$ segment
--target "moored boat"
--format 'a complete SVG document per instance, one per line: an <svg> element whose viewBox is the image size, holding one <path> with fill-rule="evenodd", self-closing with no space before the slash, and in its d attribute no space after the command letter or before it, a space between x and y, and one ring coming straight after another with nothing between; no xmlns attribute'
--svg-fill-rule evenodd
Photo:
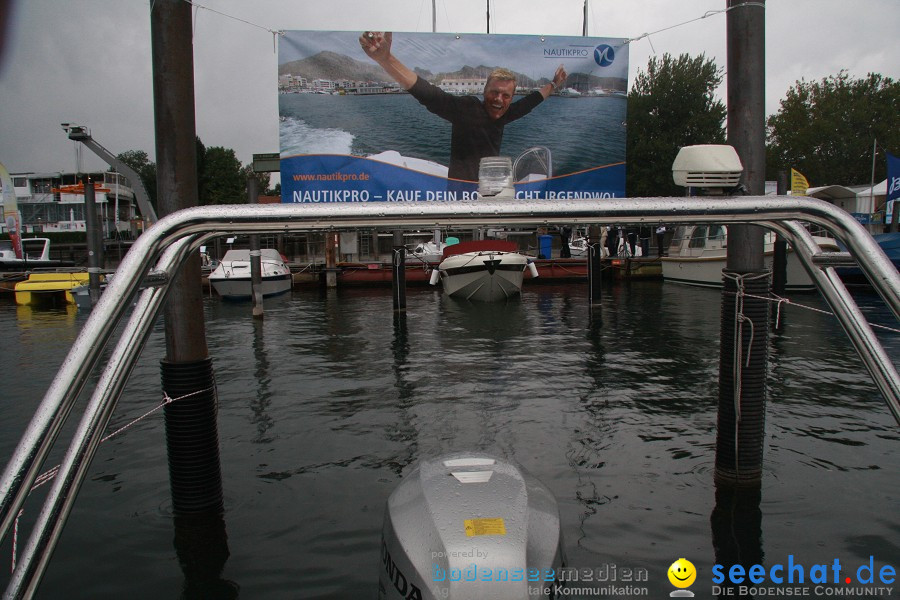
<svg viewBox="0 0 900 600"><path fill-rule="evenodd" d="M249 299L251 295L251 263L250 250L244 249L233 249L227 251L220 263L209 276L209 281L217 293L224 298L231 299ZM292 277L290 269L285 260L275 249L261 249L260 253L262 292L264 298L284 293L290 290L292 286Z"/></svg>
<svg viewBox="0 0 900 600"><path fill-rule="evenodd" d="M54 260L50 258L50 240L46 238L21 238L23 257L17 257L12 242L8 240L0 240L0 271L14 271L23 272L30 269L42 268L70 267L74 264L70 261Z"/></svg>
<svg viewBox="0 0 900 600"><path fill-rule="evenodd" d="M874 234L873 238L896 268L900 271L900 232L890 232L892 233ZM845 283L853 285L868 285L869 281L859 267L840 267L835 270Z"/></svg>
<svg viewBox="0 0 900 600"><path fill-rule="evenodd" d="M505 300L520 294L525 268L531 268L533 277L537 276L536 269L528 257L517 252L517 245L513 242L498 240L481 240L461 243L446 247L443 251L443 259L438 268L439 277L445 291L448 295L469 300L488 302ZM432 283L436 284L437 277L433 276Z"/></svg>
<svg viewBox="0 0 900 600"><path fill-rule="evenodd" d="M661 257L662 273L664 281L703 287L721 288L723 284L722 271L726 266L727 254L727 227L719 224L681 226L676 229L667 256ZM788 248L786 271L786 292L807 292L815 290L815 286L795 254ZM764 248L764 262L766 269L771 270L774 254L775 233L766 232ZM839 252L839 247L833 238L814 236L815 240L823 251Z"/></svg>
<svg viewBox="0 0 900 600"><path fill-rule="evenodd" d="M72 291L80 286L86 285L89 281L89 274L85 272L44 272L40 273L31 273L27 280L16 283L14 288L16 305L42 305L77 304Z"/></svg>

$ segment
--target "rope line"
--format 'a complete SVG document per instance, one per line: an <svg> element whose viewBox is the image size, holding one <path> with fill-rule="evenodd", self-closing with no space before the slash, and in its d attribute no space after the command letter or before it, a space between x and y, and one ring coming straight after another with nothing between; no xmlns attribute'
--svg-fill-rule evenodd
<svg viewBox="0 0 900 600"><path fill-rule="evenodd" d="M756 7L765 9L765 3L749 1L719 10L711 10L698 17L662 28L651 32L647 32L632 38L628 38L623 41L623 46L647 38L655 55L656 51L649 36L654 35L680 27L720 14L742 7ZM273 49L277 51L277 36L286 34L284 30L276 30L210 7L201 4L193 0L182 0L195 8L194 20L196 21L197 9L207 10L219 15L268 32L273 35ZM449 16L446 9L446 3L444 3L445 18L449 24ZM150 10L153 11L155 4L155 0L150 0ZM422 9L420 4L420 18Z"/></svg>
<svg viewBox="0 0 900 600"><path fill-rule="evenodd" d="M767 278L769 273L747 275L725 272L723 276L735 281L737 288L735 294L735 317L733 329L733 345L735 353L732 367L733 385L733 406L735 417L734 442L734 466L736 476L740 477L739 446L739 430L741 422L742 372L744 366L749 367L752 354L752 346L755 333L755 328L752 320L744 314L744 300L752 295L746 293L745 280L757 280ZM747 351L746 365L744 365L743 354L744 324L749 324L750 338Z"/></svg>
<svg viewBox="0 0 900 600"><path fill-rule="evenodd" d="M716 15L728 12L737 8L748 6L752 6L765 8L765 4L758 2L745 2L720 10L714 10L708 11L701 16L651 32L646 32L636 37L627 39L622 43L625 45L647 38L655 54L650 36L683 26Z"/></svg>
<svg viewBox="0 0 900 600"><path fill-rule="evenodd" d="M762 296L745 293L745 297L759 299L778 303L779 314L782 305L786 304L825 315L831 316L835 316L833 312L826 310L798 303L786 298L780 297L773 293L771 296ZM878 329L893 333L900 334L900 328L897 328L867 321L868 325L874 329Z"/></svg>
<svg viewBox="0 0 900 600"><path fill-rule="evenodd" d="M170 397L163 389L163 401L159 404L142 415L134 419L123 426L102 438L99 443L103 443L116 436L124 432L167 405L177 401L192 397L196 395L209 392L214 391L214 387L209 387L174 398ZM46 483L53 480L62 466L58 464L36 477L35 481L28 493L30 494ZM17 554L17 548L19 521L24 512L24 507L18 513L13 523L11 573L15 571Z"/></svg>
<svg viewBox="0 0 900 600"><path fill-rule="evenodd" d="M203 5L191 0L182 0L197 9L204 9L219 15L263 30L275 35L283 35L284 31L282 30L274 30L269 28L218 10Z"/></svg>

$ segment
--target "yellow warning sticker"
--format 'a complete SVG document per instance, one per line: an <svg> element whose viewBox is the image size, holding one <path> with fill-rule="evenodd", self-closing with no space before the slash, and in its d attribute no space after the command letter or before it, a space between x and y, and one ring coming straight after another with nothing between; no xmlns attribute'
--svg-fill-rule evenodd
<svg viewBox="0 0 900 600"><path fill-rule="evenodd" d="M506 535L506 532L503 518L481 518L479 519L470 519L464 520L465 530L468 537L487 535Z"/></svg>

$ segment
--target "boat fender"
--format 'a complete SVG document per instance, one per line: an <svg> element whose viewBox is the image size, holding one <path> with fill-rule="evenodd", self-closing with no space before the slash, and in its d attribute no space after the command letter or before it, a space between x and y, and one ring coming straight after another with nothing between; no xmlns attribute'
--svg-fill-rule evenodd
<svg viewBox="0 0 900 600"><path fill-rule="evenodd" d="M439 282L440 278L440 270L436 268L432 269L430 279L429 281L430 285L435 285Z"/></svg>
<svg viewBox="0 0 900 600"><path fill-rule="evenodd" d="M537 278L539 275L535 262L531 260L529 260L527 264L530 273L532 278Z"/></svg>

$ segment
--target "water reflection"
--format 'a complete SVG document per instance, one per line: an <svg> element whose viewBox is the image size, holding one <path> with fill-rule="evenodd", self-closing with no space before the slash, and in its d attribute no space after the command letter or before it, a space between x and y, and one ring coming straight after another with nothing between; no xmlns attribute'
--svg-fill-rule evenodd
<svg viewBox="0 0 900 600"><path fill-rule="evenodd" d="M715 506L710 517L712 541L716 564L725 566L728 570L733 565L742 565L747 573L751 566L763 564L762 533L761 486L753 486L741 488L724 484L717 484L715 491ZM738 597L737 584L731 584L727 577L721 586L722 592L718 597ZM739 587L749 587L746 582Z"/></svg>
<svg viewBox="0 0 900 600"><path fill-rule="evenodd" d="M265 345L264 328L264 322L259 319L252 319L253 333L252 349L255 361L254 376L256 387L256 393L250 404L250 408L253 413L252 421L256 427L256 435L253 441L257 443L271 443L273 438L269 431L274 427L274 419L268 414L268 408L272 401L272 393L270 389L271 380L269 360Z"/></svg>
<svg viewBox="0 0 900 600"><path fill-rule="evenodd" d="M229 557L228 538L222 513L210 512L174 517L174 546L184 577L180 598L184 600L204 600L212 598L219 600L231 600L239 597L240 586L235 582L222 578L222 572Z"/></svg>

